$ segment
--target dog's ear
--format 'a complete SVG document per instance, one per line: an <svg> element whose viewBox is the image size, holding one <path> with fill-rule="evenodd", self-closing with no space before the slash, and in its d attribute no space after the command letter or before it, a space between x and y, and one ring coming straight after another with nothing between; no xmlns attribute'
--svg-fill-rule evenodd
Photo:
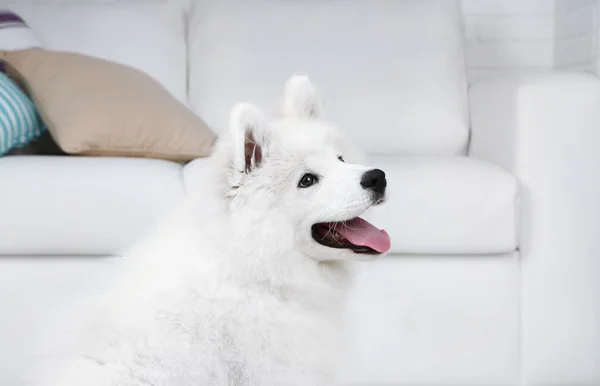
<svg viewBox="0 0 600 386"><path fill-rule="evenodd" d="M314 85L307 76L301 75L294 75L286 82L282 110L283 117L308 118L318 118L322 116L323 112L323 108L321 100Z"/></svg>
<svg viewBox="0 0 600 386"><path fill-rule="evenodd" d="M233 149L233 161L236 171L247 174L251 173L254 169L258 167L262 161L267 145L267 124L264 114L257 108L249 104L242 103L236 105L232 110L230 116L230 131Z"/></svg>

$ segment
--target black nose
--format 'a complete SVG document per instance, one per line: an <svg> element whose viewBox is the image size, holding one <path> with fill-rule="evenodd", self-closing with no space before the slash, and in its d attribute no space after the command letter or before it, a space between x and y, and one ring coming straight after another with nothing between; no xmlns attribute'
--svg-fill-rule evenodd
<svg viewBox="0 0 600 386"><path fill-rule="evenodd" d="M376 193L380 196L384 195L387 183L386 181L385 174L382 170L378 169L374 169L366 172L362 175L361 182L361 186L365 189L371 190Z"/></svg>

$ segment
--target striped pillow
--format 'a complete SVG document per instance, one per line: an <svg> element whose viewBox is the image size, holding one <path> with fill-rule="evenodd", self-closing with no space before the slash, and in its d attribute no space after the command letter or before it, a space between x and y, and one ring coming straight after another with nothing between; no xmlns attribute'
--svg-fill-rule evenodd
<svg viewBox="0 0 600 386"><path fill-rule="evenodd" d="M14 148L23 146L41 135L45 129L33 103L28 97L9 77L0 72L0 156Z"/></svg>

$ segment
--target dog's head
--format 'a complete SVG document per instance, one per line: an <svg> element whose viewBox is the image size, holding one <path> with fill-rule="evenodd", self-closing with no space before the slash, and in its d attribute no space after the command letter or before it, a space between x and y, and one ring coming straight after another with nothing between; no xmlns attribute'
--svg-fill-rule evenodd
<svg viewBox="0 0 600 386"><path fill-rule="evenodd" d="M222 187L222 194L227 198L229 211L238 221L247 222L240 225L249 228L260 222L260 237L270 237L272 242L291 247L316 260L331 260L359 259L387 252L390 247L390 239L386 232L377 228L359 217L369 208L384 202L386 195L386 179L384 171L356 163L358 153L353 151L340 131L322 119L323 108L314 86L306 76L295 75L286 83L280 120L268 121L260 110L248 104L238 104L231 111L229 136L221 138L218 149Z"/></svg>

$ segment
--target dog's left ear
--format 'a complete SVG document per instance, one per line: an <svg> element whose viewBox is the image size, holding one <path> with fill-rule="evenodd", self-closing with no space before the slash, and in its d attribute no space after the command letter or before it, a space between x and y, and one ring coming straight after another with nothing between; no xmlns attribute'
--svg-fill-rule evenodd
<svg viewBox="0 0 600 386"><path fill-rule="evenodd" d="M316 89L311 81L307 76L301 75L294 75L286 82L282 110L283 117L306 118L320 118L323 113L323 105Z"/></svg>
<svg viewBox="0 0 600 386"><path fill-rule="evenodd" d="M242 173L249 174L261 164L267 145L267 123L264 115L259 109L249 104L243 103L235 106L232 110L230 116L230 131L233 150L233 161L235 170Z"/></svg>

